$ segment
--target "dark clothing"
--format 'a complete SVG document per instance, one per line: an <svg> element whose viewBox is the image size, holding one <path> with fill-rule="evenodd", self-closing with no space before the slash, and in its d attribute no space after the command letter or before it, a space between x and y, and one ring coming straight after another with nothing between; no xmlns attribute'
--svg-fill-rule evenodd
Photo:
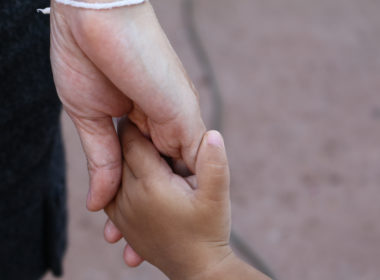
<svg viewBox="0 0 380 280"><path fill-rule="evenodd" d="M49 6L50 0L0 0L0 280L23 280L38 279L50 268L56 276L62 274L61 263L66 244L66 207L64 161L59 120L61 105L57 97L51 71L49 56L49 17L36 13L36 9Z"/></svg>

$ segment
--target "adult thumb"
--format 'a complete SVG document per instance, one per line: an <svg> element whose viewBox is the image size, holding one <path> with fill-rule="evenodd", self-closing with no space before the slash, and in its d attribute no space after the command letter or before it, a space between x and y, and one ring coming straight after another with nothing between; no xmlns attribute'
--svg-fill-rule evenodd
<svg viewBox="0 0 380 280"><path fill-rule="evenodd" d="M90 178L90 189L87 200L87 208L91 211L97 211L102 209L114 198L120 184L122 167L121 162L121 149L117 134L112 121L111 117L106 116L104 117L91 119L72 117L75 125L79 133L84 151L87 157L88 167Z"/></svg>
<svg viewBox="0 0 380 280"><path fill-rule="evenodd" d="M197 158L196 167L196 174L198 185L198 191L208 199L218 201L228 198L229 192L230 177L227 157L223 139L220 133L216 131L210 131L205 134L200 147Z"/></svg>

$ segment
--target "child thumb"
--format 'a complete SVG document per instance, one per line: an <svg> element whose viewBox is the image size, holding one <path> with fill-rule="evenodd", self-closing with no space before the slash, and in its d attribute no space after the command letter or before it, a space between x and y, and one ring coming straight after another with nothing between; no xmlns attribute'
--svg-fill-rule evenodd
<svg viewBox="0 0 380 280"><path fill-rule="evenodd" d="M229 197L229 169L223 137L218 131L210 131L205 134L198 152L196 167L196 174L199 192L206 196L209 200L222 200Z"/></svg>

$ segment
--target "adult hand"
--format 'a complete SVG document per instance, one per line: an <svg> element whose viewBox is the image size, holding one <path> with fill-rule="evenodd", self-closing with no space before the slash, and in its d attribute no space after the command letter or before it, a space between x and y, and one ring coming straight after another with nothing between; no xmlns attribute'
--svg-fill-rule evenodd
<svg viewBox="0 0 380 280"><path fill-rule="evenodd" d="M111 118L127 115L145 135L149 135L157 149L162 153L173 158L183 159L190 170L194 171L197 152L205 129L200 113L197 94L191 82L161 28L149 3L103 11L80 9L58 4L52 1L51 18L51 60L57 91L65 109L72 119L79 133L84 150L87 157L90 176L90 190L87 202L88 209L94 211L102 209L112 200L120 184L121 172L121 150L117 135Z"/></svg>

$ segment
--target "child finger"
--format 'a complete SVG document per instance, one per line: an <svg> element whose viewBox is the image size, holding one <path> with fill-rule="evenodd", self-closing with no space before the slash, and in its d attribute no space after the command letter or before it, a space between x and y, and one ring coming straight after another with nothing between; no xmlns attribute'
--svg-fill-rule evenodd
<svg viewBox="0 0 380 280"><path fill-rule="evenodd" d="M124 121L121 125L120 131L121 141L123 151L123 155L126 162L129 168L133 174L136 178L151 178L157 176L157 175L168 174L169 170L170 170L166 162L162 159L160 155L156 149L150 141L142 135L140 131L132 124Z"/></svg>
<svg viewBox="0 0 380 280"><path fill-rule="evenodd" d="M140 256L138 255L132 247L128 244L125 245L123 256L124 260L127 266L132 267L137 267L145 260Z"/></svg>
<svg viewBox="0 0 380 280"><path fill-rule="evenodd" d="M118 229L110 219L108 219L105 225L104 230L104 237L106 241L112 244L118 242L123 236L119 229Z"/></svg>
<svg viewBox="0 0 380 280"><path fill-rule="evenodd" d="M223 139L219 132L215 131L208 131L206 134L201 144L198 155L196 166L196 173L199 191L207 196L210 200L220 200L228 197L229 189L229 168L224 144Z"/></svg>

